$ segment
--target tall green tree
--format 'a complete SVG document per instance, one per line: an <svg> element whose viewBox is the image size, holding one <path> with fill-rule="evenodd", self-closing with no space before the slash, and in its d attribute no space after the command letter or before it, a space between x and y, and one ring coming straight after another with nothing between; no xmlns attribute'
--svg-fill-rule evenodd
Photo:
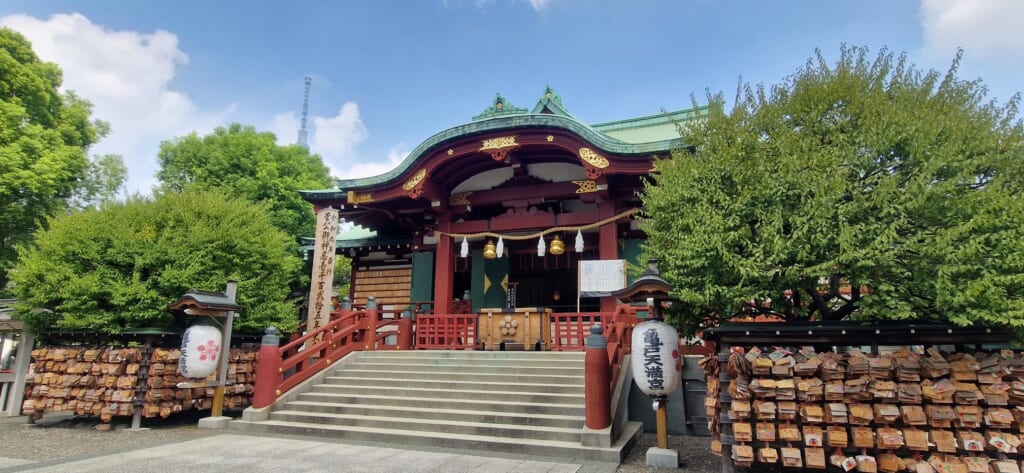
<svg viewBox="0 0 1024 473"><path fill-rule="evenodd" d="M219 188L230 194L268 205L271 210L273 224L296 239L314 234L315 219L311 205L302 199L297 191L327 188L332 184L328 170L317 155L311 155L305 148L296 145L278 146L274 134L267 132L258 132L251 126L233 124L226 127L220 127L208 135L200 136L194 133L163 142L158 155L160 167L157 176L163 190L178 192L192 186L208 189Z"/></svg>
<svg viewBox="0 0 1024 473"><path fill-rule="evenodd" d="M91 104L70 92L61 93L62 72L56 64L41 61L33 51L29 42L20 34L8 28L0 28L0 292L7 285L7 272L16 257L15 247L28 241L45 219L66 209L68 200L88 168L87 149L108 131L105 123L90 120Z"/></svg>
<svg viewBox="0 0 1024 473"><path fill-rule="evenodd" d="M291 250L291 237L271 226L269 213L261 206L215 191L189 191L182 193L166 193L155 198L137 197L52 218L48 229L39 233L33 245L22 248L19 262L12 273L12 285L19 302L16 308L20 318L36 329L90 329L113 333L136 327L172 327L174 321L166 306L190 289L219 290L230 279L239 281L238 302L245 306L236 325L240 331L261 331L270 324L288 332L298 324L297 307L288 299L288 282L297 278L303 262Z"/></svg>
<svg viewBox="0 0 1024 473"><path fill-rule="evenodd" d="M710 108L707 118L680 128L684 139L692 148L658 163L659 171L643 194L649 239L644 251L661 260L662 275L676 287L672 317L687 333L736 314L769 313L792 319L937 319L957 324L996 323L1024 327L1024 135L1017 113L1019 95L1002 105L986 100L982 83L957 78L958 55L946 74L916 69L903 55L844 47L833 65L819 52L785 81L772 87L740 85L734 105L727 111L722 94L709 96Z"/></svg>
<svg viewBox="0 0 1024 473"><path fill-rule="evenodd" d="M124 185L127 179L127 169L121 156L116 154L109 154L105 155L95 155L89 161L85 174L69 200L69 206L79 209L90 206L98 206L104 203L114 201L124 189Z"/></svg>

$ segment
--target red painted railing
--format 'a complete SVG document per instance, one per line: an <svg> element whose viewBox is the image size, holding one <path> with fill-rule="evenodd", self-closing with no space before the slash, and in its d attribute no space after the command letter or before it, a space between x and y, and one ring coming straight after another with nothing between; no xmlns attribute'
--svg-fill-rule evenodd
<svg viewBox="0 0 1024 473"><path fill-rule="evenodd" d="M477 316L464 314L421 314L416 319L414 333L412 320L396 311L383 311L371 304L369 309L339 309L332 314L331 321L324 327L293 339L283 346L265 340L260 352L253 406L257 408L268 406L284 393L353 351L372 350L423 349L472 350L479 344ZM637 313L647 309L621 305L612 313L560 313L551 315L552 333L551 351L581 351L586 349L586 338L592 325L601 322L607 345L599 384L606 387L599 403L607 403L610 398L606 396L616 382L624 356L630 353L632 331L637 323Z"/></svg>
<svg viewBox="0 0 1024 473"><path fill-rule="evenodd" d="M619 374L624 356L630 354L633 328L638 324L637 312L647 311L647 307L634 307L627 305L618 305L611 317L608 318L604 324L604 335L609 343L607 347L610 371L610 382L613 386Z"/></svg>
<svg viewBox="0 0 1024 473"><path fill-rule="evenodd" d="M419 315L416 319L415 349L474 350L478 342L477 329L477 315L437 314L431 315Z"/></svg>
<svg viewBox="0 0 1024 473"><path fill-rule="evenodd" d="M327 325L294 339L280 347L265 337L260 350L254 389L253 407L258 408L269 406L281 395L353 351L393 349L410 349L412 340L412 321L406 318L394 320L380 321L380 311L371 304L371 308L361 309L340 309L332 313L331 321ZM385 343L390 336L395 336L395 344ZM268 332L273 341L277 337Z"/></svg>
<svg viewBox="0 0 1024 473"><path fill-rule="evenodd" d="M612 314L604 313L551 313L552 328L551 351L584 351L586 337L590 335L589 327L597 322L606 323L604 319Z"/></svg>

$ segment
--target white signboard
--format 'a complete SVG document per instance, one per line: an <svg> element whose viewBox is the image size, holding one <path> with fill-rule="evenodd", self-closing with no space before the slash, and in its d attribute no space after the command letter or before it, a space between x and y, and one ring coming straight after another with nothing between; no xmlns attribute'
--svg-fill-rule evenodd
<svg viewBox="0 0 1024 473"><path fill-rule="evenodd" d="M602 297L613 291L617 291L626 287L626 261L621 260L588 260L579 262L579 291L581 297Z"/></svg>

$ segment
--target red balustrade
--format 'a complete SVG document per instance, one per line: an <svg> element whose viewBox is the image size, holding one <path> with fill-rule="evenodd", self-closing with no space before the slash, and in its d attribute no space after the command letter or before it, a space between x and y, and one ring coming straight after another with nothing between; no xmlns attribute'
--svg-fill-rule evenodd
<svg viewBox="0 0 1024 473"><path fill-rule="evenodd" d="M371 305L371 308L353 310L341 309L333 312L329 324L292 340L283 346L278 346L276 330L269 329L260 350L254 389L253 407L260 408L271 405L280 395L316 374L334 362L354 351L389 349L411 349L412 323L410 319L380 321L380 311ZM396 344L390 345L385 343L389 336L395 336Z"/></svg>
<svg viewBox="0 0 1024 473"><path fill-rule="evenodd" d="M477 334L477 315L443 314L434 314L432 315L419 315L416 319L415 342L415 349L475 350L478 339Z"/></svg>
<svg viewBox="0 0 1024 473"><path fill-rule="evenodd" d="M589 327L597 322L606 323L604 319L611 314L603 313L551 313L552 330L551 351L585 351L585 340L589 334Z"/></svg>

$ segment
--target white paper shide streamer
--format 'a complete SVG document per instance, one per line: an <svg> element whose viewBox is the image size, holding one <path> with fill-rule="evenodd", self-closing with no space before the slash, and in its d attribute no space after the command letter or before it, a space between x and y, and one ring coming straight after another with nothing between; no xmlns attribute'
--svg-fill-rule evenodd
<svg viewBox="0 0 1024 473"><path fill-rule="evenodd" d="M468 256L469 252L469 246L466 237L464 237L462 241L460 251L460 255L462 258L466 258Z"/></svg>
<svg viewBox="0 0 1024 473"><path fill-rule="evenodd" d="M178 371L187 378L205 378L211 375L217 368L221 350L222 336L218 328L206 325L193 325L186 330L182 338L181 355L178 367Z"/></svg>
<svg viewBox="0 0 1024 473"><path fill-rule="evenodd" d="M496 254L498 258L500 258L504 256L504 246L502 237L499 236L499 238L496 247Z"/></svg>
<svg viewBox="0 0 1024 473"><path fill-rule="evenodd" d="M544 256L546 251L546 244L544 240L543 236L540 236L538 242L537 250L537 254L540 258Z"/></svg>
<svg viewBox="0 0 1024 473"><path fill-rule="evenodd" d="M584 249L584 240L582 234L579 229L575 238L575 251L578 253L582 253Z"/></svg>
<svg viewBox="0 0 1024 473"><path fill-rule="evenodd" d="M639 388L645 393L652 396L658 396L670 394L678 388L681 376L682 361L678 349L679 335L674 328L660 321L648 321L635 326L632 336L632 347L631 364L635 380Z"/></svg>

